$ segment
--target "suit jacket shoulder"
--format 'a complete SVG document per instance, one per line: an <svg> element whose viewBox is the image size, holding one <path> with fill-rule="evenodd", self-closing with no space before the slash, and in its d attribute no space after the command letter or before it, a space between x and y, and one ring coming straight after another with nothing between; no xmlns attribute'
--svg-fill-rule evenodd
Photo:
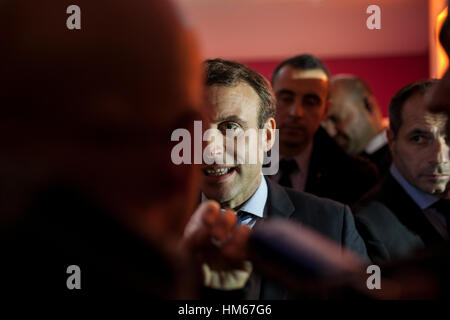
<svg viewBox="0 0 450 320"><path fill-rule="evenodd" d="M416 250L443 240L431 224L422 211L389 173L373 190L363 197L361 201L354 206L356 225L366 244L370 258L376 263L380 263L405 256Z"/></svg>
<svg viewBox="0 0 450 320"><path fill-rule="evenodd" d="M311 227L326 237L347 248L354 251L363 257L367 257L366 249L363 241L356 229L353 216L349 207L341 203L328 199L318 197L314 195L283 187L273 182L268 180L269 193L268 198L268 218L275 217L284 217Z"/></svg>
<svg viewBox="0 0 450 320"><path fill-rule="evenodd" d="M389 173L389 169L392 162L392 159L390 151L388 145L386 144L378 150L371 154L364 152L360 154L362 158L363 157L369 160L374 164L376 165L380 175L383 176L387 175Z"/></svg>
<svg viewBox="0 0 450 320"><path fill-rule="evenodd" d="M368 258L364 242L357 231L355 226L353 217L348 206L328 199L324 199L304 192L299 192L289 188L285 188L266 178L269 192L267 204L268 219L276 217L289 219L301 223L314 229L318 232L342 246L347 248L357 253L364 258ZM286 290L268 279L263 279L261 284L260 299L286 299L291 298Z"/></svg>
<svg viewBox="0 0 450 320"><path fill-rule="evenodd" d="M378 171L375 165L368 160L361 157L351 156L341 149L321 127L315 135L309 167L308 177L306 182L305 191L321 197L329 198L350 205L359 200L361 196L370 190L378 182Z"/></svg>

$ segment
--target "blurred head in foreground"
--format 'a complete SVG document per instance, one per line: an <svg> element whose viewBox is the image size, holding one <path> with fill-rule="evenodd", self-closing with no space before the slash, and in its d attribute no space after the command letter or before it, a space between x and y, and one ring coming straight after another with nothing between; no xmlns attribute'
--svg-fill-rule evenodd
<svg viewBox="0 0 450 320"><path fill-rule="evenodd" d="M67 9L73 2L57 0L38 1L2 1L0 8L0 88L2 107L0 111L0 127L2 140L1 177L1 192L5 194L1 207L10 214L2 218L17 218L18 205L26 203L28 194L56 181L74 185L111 212L113 216L130 228L145 237L161 240L179 237L193 205L193 195L197 190L197 171L193 166L174 166L170 160L170 133L176 127L187 127L198 114L200 103L201 74L197 51L193 38L167 1L129 1L121 5L107 1L76 1L81 10L81 30L69 30L66 25Z"/></svg>
<svg viewBox="0 0 450 320"><path fill-rule="evenodd" d="M192 35L181 22L174 9L167 1L133 1L121 2L80 0L76 3L81 11L81 29L69 30L65 21L71 16L65 12L72 2L63 0L23 1L7 1L0 2L0 93L2 104L0 111L0 129L2 156L0 160L0 224L4 258L1 274L7 274L2 289L8 292L50 294L94 293L102 295L141 292L156 298L191 297L195 292L195 277L185 256L173 254L193 209L198 191L198 172L195 166L173 164L171 160L171 132L177 128L191 128L194 119L199 119L202 80L200 62ZM81 290L68 290L66 269L73 263L81 269ZM35 272L34 277L25 269L31 265Z"/></svg>

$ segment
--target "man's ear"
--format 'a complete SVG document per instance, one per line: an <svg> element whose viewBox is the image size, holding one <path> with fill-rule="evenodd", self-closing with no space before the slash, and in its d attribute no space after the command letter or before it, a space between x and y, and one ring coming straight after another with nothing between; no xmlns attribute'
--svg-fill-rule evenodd
<svg viewBox="0 0 450 320"><path fill-rule="evenodd" d="M389 147L392 155L393 150L393 146L395 142L395 134L391 128L389 128L386 133Z"/></svg>
<svg viewBox="0 0 450 320"><path fill-rule="evenodd" d="M273 146L275 142L276 127L276 123L275 119L271 116L266 122L263 128L264 133L263 134L263 139L262 144L264 153L265 152L267 152L272 149Z"/></svg>

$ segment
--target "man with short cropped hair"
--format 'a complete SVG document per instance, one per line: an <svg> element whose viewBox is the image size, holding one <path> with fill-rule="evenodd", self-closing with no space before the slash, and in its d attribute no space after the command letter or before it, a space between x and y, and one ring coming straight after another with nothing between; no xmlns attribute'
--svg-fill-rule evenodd
<svg viewBox="0 0 450 320"><path fill-rule="evenodd" d="M277 104L276 118L280 132L280 173L274 177L275 181L287 187L291 187L298 191L305 191L321 197L326 197L347 204L353 204L376 183L378 177L375 166L366 159L358 158L349 155L336 144L320 125L327 117L330 106L329 72L324 63L312 55L304 54L284 60L275 70L272 77L272 85L276 96Z"/></svg>
<svg viewBox="0 0 450 320"><path fill-rule="evenodd" d="M356 216L357 226L365 241L371 258L376 263L383 262L406 256L416 249L422 248L445 241L449 238L448 208L442 206L441 197L446 196L446 189L450 179L449 147L445 131L448 120L448 115L444 113L431 113L426 104L427 95L436 84L436 80L423 80L405 86L392 98L389 109L390 125L388 133L389 144L393 160L389 175L378 184L356 207Z"/></svg>
<svg viewBox="0 0 450 320"><path fill-rule="evenodd" d="M214 163L202 166L203 178L201 189L203 200L210 199L217 201L224 209L230 208L236 211L239 223L252 227L257 223L263 223L264 219L281 218L302 223L316 230L333 241L354 251L365 257L365 248L359 235L356 231L352 215L348 207L342 204L305 193L282 187L262 175L262 164L261 160L263 153L271 150L275 138L274 99L270 85L262 76L241 63L220 59L214 59L205 61L206 88L205 105L209 112L209 129L215 129L215 137L224 143L210 149ZM246 298L260 299L283 299L286 295L286 291L269 281L253 276L247 284ZM238 140L235 148L230 148L226 140L242 137L248 130L261 130L261 139L252 142L252 139ZM223 159L227 153L229 158L239 160L239 150L243 156L256 151L258 161L254 163L242 162L224 163ZM204 148L212 147L212 140ZM210 282L211 288L216 286Z"/></svg>

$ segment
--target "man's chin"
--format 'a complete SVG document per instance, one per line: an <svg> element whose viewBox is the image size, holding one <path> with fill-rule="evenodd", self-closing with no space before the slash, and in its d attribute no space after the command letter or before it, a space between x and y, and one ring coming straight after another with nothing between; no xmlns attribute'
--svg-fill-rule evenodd
<svg viewBox="0 0 450 320"><path fill-rule="evenodd" d="M285 129L284 131L280 131L280 142L285 142L291 144L301 144L305 142L306 140L306 136L304 131L302 130L291 130Z"/></svg>
<svg viewBox="0 0 450 320"><path fill-rule="evenodd" d="M289 139L283 140L280 139L280 152L282 155L289 156L296 155L302 152L307 146L307 144L305 140L293 140Z"/></svg>
<svg viewBox="0 0 450 320"><path fill-rule="evenodd" d="M428 183L426 186L423 190L424 191L430 194L437 195L439 195L445 192L446 192L446 187L447 183L444 181L440 182L442 183Z"/></svg>
<svg viewBox="0 0 450 320"><path fill-rule="evenodd" d="M232 198L233 200L233 192L229 190L220 190L216 189L212 190L209 188L204 188L203 190L202 188L202 192L209 200L213 200L216 201L221 204L224 203L229 202Z"/></svg>

